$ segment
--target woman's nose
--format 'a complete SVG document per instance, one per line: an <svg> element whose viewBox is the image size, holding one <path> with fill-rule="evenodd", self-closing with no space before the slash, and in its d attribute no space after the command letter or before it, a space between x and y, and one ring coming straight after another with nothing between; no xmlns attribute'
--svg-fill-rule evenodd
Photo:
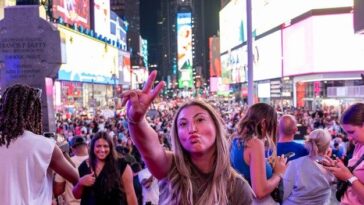
<svg viewBox="0 0 364 205"><path fill-rule="evenodd" d="M196 130L196 126L194 122L191 122L189 126L189 130L190 134L191 132L195 132Z"/></svg>

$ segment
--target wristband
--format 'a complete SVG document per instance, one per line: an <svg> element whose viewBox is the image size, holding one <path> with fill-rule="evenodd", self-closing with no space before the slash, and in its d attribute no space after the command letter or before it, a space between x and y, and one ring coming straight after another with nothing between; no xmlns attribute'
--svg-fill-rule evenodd
<svg viewBox="0 0 364 205"><path fill-rule="evenodd" d="M350 184L348 185L351 185L357 180L359 179L355 176L353 176L351 177L346 181Z"/></svg>

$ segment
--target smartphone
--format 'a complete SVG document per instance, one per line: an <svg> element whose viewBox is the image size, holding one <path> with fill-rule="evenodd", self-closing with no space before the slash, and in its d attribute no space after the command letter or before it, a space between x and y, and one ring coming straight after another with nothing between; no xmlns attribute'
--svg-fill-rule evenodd
<svg viewBox="0 0 364 205"><path fill-rule="evenodd" d="M284 157L288 159L295 156L295 153L293 152L289 152L285 154L284 153Z"/></svg>
<svg viewBox="0 0 364 205"><path fill-rule="evenodd" d="M317 159L316 161L317 163L327 167L333 167L333 166L325 163L324 160L320 159Z"/></svg>

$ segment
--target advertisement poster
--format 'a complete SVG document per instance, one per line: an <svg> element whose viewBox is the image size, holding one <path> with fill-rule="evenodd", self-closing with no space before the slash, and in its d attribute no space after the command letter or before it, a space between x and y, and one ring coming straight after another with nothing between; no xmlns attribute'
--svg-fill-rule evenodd
<svg viewBox="0 0 364 205"><path fill-rule="evenodd" d="M193 86L192 65L193 67L192 60L192 17L190 11L185 13L177 13L177 44L178 49L177 53L178 71L178 77L179 75L178 84L179 88L192 88Z"/></svg>
<svg viewBox="0 0 364 205"><path fill-rule="evenodd" d="M81 26L84 28L90 29L90 1L88 0L53 0L53 15L55 19L63 18L62 19L63 21L69 24L74 25Z"/></svg>

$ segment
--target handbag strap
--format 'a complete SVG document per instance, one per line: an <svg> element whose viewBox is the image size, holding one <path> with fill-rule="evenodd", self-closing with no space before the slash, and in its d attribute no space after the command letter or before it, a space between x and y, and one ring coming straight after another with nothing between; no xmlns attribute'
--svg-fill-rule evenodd
<svg viewBox="0 0 364 205"><path fill-rule="evenodd" d="M353 165L355 166L349 167L348 167L350 171L350 172L354 172L353 171L364 159L364 153L359 160Z"/></svg>

